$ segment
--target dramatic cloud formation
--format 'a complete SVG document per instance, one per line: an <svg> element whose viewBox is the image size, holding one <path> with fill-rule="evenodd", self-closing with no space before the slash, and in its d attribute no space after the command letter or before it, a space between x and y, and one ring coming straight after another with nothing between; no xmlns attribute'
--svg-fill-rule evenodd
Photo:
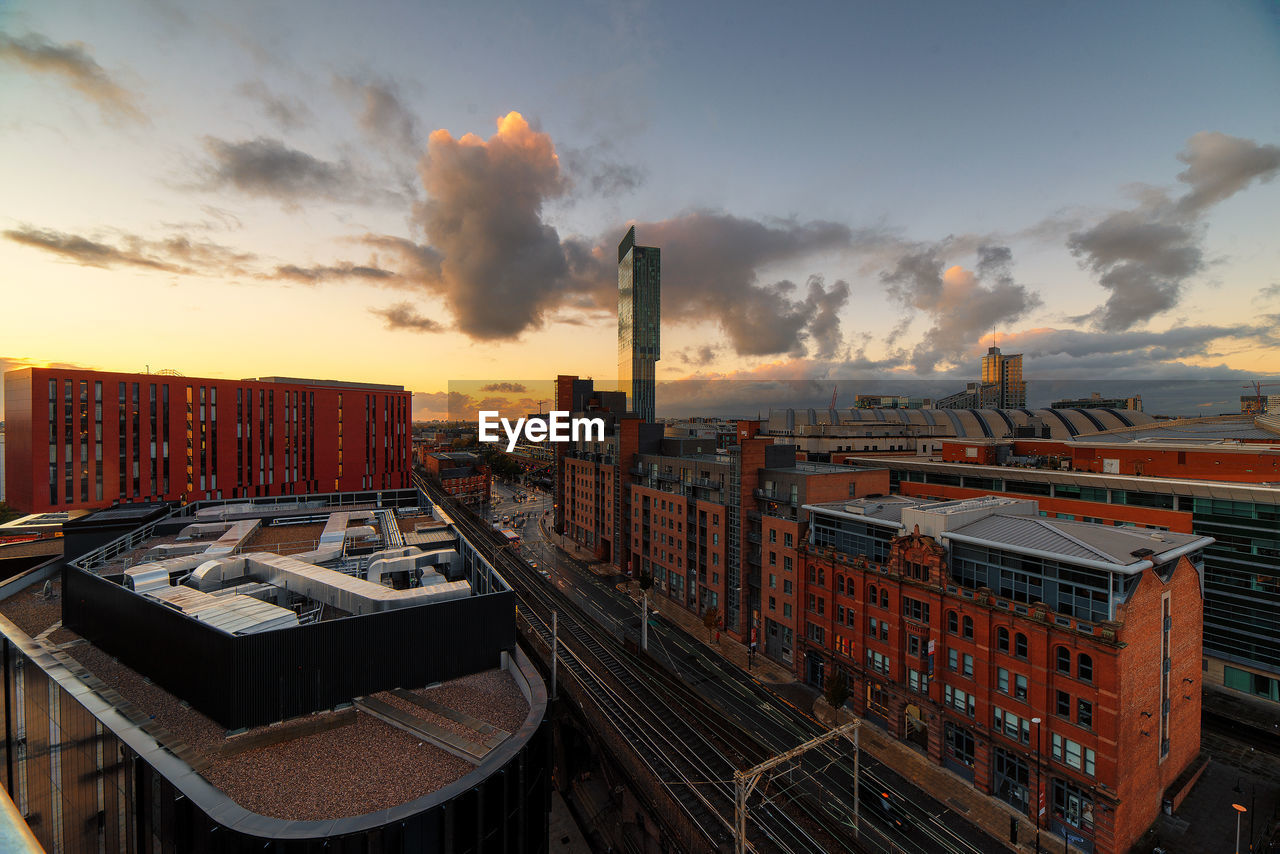
<svg viewBox="0 0 1280 854"><path fill-rule="evenodd" d="M945 258L954 249L945 242L918 246L900 257L892 270L880 274L890 296L910 312L919 312L931 319L932 325L906 358L914 370L926 374L935 370L940 363L954 363L965 356L983 334L1022 317L1042 303L1040 298L1025 286L1015 282L1010 272L1012 253L1006 246L979 246L975 272L956 265L947 267ZM901 326L890 335L891 344L901 334L905 326Z"/></svg>
<svg viewBox="0 0 1280 854"><path fill-rule="evenodd" d="M337 90L359 106L358 118L361 127L375 139L414 157L422 153L416 117L405 105L398 86L392 81L376 79L372 80L358 80L351 77L338 76L334 78Z"/></svg>
<svg viewBox="0 0 1280 854"><path fill-rule="evenodd" d="M237 88L237 92L258 104L266 116L272 120L284 131L294 131L311 123L314 117L309 108L299 98L273 93L261 80L254 80L242 84Z"/></svg>
<svg viewBox="0 0 1280 854"><path fill-rule="evenodd" d="M424 264L422 284L445 301L460 330L472 338L484 340L511 338L542 324L548 312L602 288L590 250L566 248L555 229L542 221L543 202L566 192L566 184L549 135L534 131L520 114L512 112L499 120L497 132L486 141L470 133L457 140L446 130L435 130L429 137L427 153L418 167L428 199L419 206L417 220L439 260L438 275Z"/></svg>
<svg viewBox="0 0 1280 854"><path fill-rule="evenodd" d="M378 192L345 161L331 163L290 147L277 140L261 137L249 141L231 142L213 137L206 137L205 145L212 158L205 175L209 185L218 188L229 187L252 196L270 197L294 204L304 199L317 198L339 201L368 202L378 197Z"/></svg>
<svg viewBox="0 0 1280 854"><path fill-rule="evenodd" d="M1149 189L1135 208L1113 213L1091 227L1071 234L1066 244L1084 267L1097 275L1099 284L1111 293L1106 302L1091 313L1072 319L1077 322L1088 321L1103 331L1127 330L1177 305L1187 280L1203 269L1203 220L1208 209L1248 186L1254 180L1270 181L1280 170L1280 147L1256 143L1214 132L1200 132L1189 138L1185 151L1177 156L1188 166L1177 178L1190 188L1176 200L1160 189Z"/></svg>
<svg viewBox="0 0 1280 854"><path fill-rule="evenodd" d="M23 66L32 71L61 77L74 89L96 104L106 117L141 122L146 120L133 94L114 82L106 72L89 54L83 44L57 45L34 33L17 39L0 32L0 60L7 60Z"/></svg>
<svg viewBox="0 0 1280 854"><path fill-rule="evenodd" d="M369 309L371 313L383 318L387 329L394 330L401 330L425 333L442 331L445 327L437 322L418 313L410 302L400 302L383 309L373 308Z"/></svg>

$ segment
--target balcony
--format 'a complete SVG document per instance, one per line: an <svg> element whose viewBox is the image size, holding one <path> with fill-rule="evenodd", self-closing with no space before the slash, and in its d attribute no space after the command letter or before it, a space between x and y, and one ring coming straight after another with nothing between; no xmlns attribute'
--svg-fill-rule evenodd
<svg viewBox="0 0 1280 854"><path fill-rule="evenodd" d="M747 540L751 543L759 545L762 541L761 532L752 530L747 535Z"/></svg>

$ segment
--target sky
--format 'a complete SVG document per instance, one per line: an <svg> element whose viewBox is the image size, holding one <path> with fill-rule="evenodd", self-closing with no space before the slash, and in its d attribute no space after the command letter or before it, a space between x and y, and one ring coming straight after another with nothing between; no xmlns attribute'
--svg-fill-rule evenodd
<svg viewBox="0 0 1280 854"><path fill-rule="evenodd" d="M1156 394L1183 414L1235 410L1243 384L1280 373L1280 5L1273 2L888 3L728 4L663 2L178 4L160 0L0 3L0 368L63 363L116 371L173 369L192 377L300 376L400 384L414 391L417 417L443 416L451 387L535 388L561 373L616 382L616 245L632 223L639 243L663 248L662 382L693 379L703 406L825 405L831 393L959 389L989 345L1022 354L1031 381L1070 380L1073 390Z"/></svg>

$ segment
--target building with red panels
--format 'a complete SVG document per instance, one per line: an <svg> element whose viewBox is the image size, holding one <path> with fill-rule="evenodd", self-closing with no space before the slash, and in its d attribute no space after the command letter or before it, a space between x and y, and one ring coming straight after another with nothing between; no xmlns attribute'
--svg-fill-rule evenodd
<svg viewBox="0 0 1280 854"><path fill-rule="evenodd" d="M429 452L422 455L422 463L427 475L441 485L445 492L469 504L485 503L491 492L491 468L482 463L480 457L475 454L464 452Z"/></svg>
<svg viewBox="0 0 1280 854"><path fill-rule="evenodd" d="M838 668L848 677L855 711L1035 821L1037 800L1045 805L1042 827L1085 852L1124 852L1155 820L1165 798L1179 797L1180 776L1200 753L1203 556L1213 538L1043 518L1035 501L992 497L936 503L893 497L810 505L811 535L799 550L803 620L799 674L819 686Z"/></svg>
<svg viewBox="0 0 1280 854"><path fill-rule="evenodd" d="M397 386L273 377L238 381L184 377L172 374L123 374L72 369L26 368L5 373L6 429L6 493L8 502L27 512L106 507L116 503L243 498L407 487L410 468L410 393Z"/></svg>

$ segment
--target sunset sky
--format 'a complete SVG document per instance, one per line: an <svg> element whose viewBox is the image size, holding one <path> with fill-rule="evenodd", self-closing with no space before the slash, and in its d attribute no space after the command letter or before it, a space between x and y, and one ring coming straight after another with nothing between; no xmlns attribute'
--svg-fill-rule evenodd
<svg viewBox="0 0 1280 854"><path fill-rule="evenodd" d="M58 362L126 372L172 368L192 377L304 376L401 384L413 390L419 418L443 414L449 381L541 381L563 372L616 380L616 245L631 222L640 243L663 248L663 379L792 380L819 388L858 390L861 377L910 389L975 379L977 356L991 343L1026 355L1027 377L1121 383L1216 380L1206 410L1234 409L1243 382L1280 370L1280 4L1272 2L890 3L303 3L3 2L0 12L0 368Z"/></svg>

